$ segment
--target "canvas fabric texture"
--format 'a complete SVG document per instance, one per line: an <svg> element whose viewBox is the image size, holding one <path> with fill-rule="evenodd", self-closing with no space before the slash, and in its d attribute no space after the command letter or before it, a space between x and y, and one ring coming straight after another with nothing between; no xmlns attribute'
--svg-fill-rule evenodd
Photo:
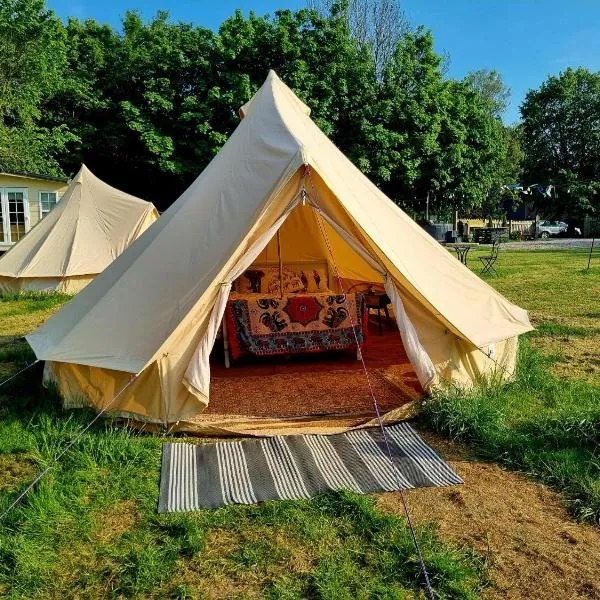
<svg viewBox="0 0 600 600"><path fill-rule="evenodd" d="M31 229L19 242L0 258L0 292L36 291L58 291L70 294L79 292L120 255L153 223L158 219L158 212L152 204L113 188L97 177L83 164L61 199L52 211Z"/></svg>

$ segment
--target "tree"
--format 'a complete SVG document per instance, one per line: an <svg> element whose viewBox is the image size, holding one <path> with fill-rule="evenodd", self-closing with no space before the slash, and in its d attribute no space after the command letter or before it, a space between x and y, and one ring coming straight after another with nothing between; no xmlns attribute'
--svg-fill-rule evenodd
<svg viewBox="0 0 600 600"><path fill-rule="evenodd" d="M396 201L406 206L413 206L426 196L427 190L432 188L432 172L428 165L440 151L439 136L442 118L439 104L445 87L440 69L440 58L433 50L433 38L430 32L419 29L414 33L407 33L397 45L395 54L386 67L380 87L379 100L366 143L370 149L371 177Z"/></svg>
<svg viewBox="0 0 600 600"><path fill-rule="evenodd" d="M534 199L545 214L556 216L570 215L577 216L600 211L600 73L593 73L583 68L569 69L557 76L551 76L536 90L529 90L521 107L525 153L524 168L527 183L555 184L557 192L549 197L538 194Z"/></svg>
<svg viewBox="0 0 600 600"><path fill-rule="evenodd" d="M62 126L75 137L59 156L65 171L74 172L83 160L110 184L167 207L209 163L239 123L238 108L250 99L272 68L312 108L311 117L342 151L395 201L406 208L420 209L430 189L436 193L438 208L478 206L484 201L487 189L500 179L498 173L502 155L502 129L491 104L474 83L446 80L443 71L444 59L434 52L432 34L422 29L407 32L395 43L394 52L380 73L371 46L353 34L344 3L338 3L330 15L307 9L278 11L272 16L244 15L239 11L224 21L217 32L184 23L170 23L167 13L160 13L148 23L131 11L124 17L122 33L91 20L69 20L66 29L66 59L68 64L62 84L43 106L43 125L50 129Z"/></svg>
<svg viewBox="0 0 600 600"><path fill-rule="evenodd" d="M432 33L419 28L414 32L405 34L397 46L393 60L388 63L382 81L375 121L367 144L371 151L371 177L397 202L406 208L423 211L428 192L435 195L434 209L439 213L456 209L467 211L482 204L485 200L488 192L500 179L499 170L504 150L501 121L494 115L493 108L484 95L468 81L462 82L444 79L442 70L444 58L434 52Z"/></svg>
<svg viewBox="0 0 600 600"><path fill-rule="evenodd" d="M494 115L500 118L506 110L510 96L510 89L506 87L500 74L493 70L481 69L470 73L465 77L465 82L479 92L480 97L488 102Z"/></svg>
<svg viewBox="0 0 600 600"><path fill-rule="evenodd" d="M344 15L354 38L362 45L369 48L374 58L378 75L382 74L386 66L393 56L397 46L403 35L409 31L408 21L402 8L400 0L347 0L343 2L336 0L308 0L308 6L325 16L330 15L335 17L340 14Z"/></svg>
<svg viewBox="0 0 600 600"><path fill-rule="evenodd" d="M437 196L441 201L441 206L467 212L484 204L490 190L500 185L502 160L504 151L502 123L494 114L487 99L467 82L450 80L446 84L444 110L440 134L440 152L433 160Z"/></svg>
<svg viewBox="0 0 600 600"><path fill-rule="evenodd" d="M66 65L64 27L51 11L46 10L43 0L4 0L0 4L0 102L0 167L5 170L28 170L51 174L60 174L60 168L53 155L71 138L63 126L48 129L39 126L41 104L59 90L63 82L63 71Z"/></svg>
<svg viewBox="0 0 600 600"><path fill-rule="evenodd" d="M70 130L76 132L79 142L70 146L61 159L68 170L73 172L83 160L102 177L124 190L155 201L162 207L168 206L202 169L226 140L226 136L212 129L214 101L211 92L218 63L215 57L215 35L208 29L187 24L169 24L167 13L160 13L147 25L136 13L128 12L124 18L122 35L92 20L81 22L71 18L67 27L69 71L69 84L47 104L46 119L50 124L65 123Z"/></svg>
<svg viewBox="0 0 600 600"><path fill-rule="evenodd" d="M114 185L152 200L164 208L197 176L222 146L239 122L237 108L247 102L272 67L311 105L313 118L355 161L360 161L364 148L362 132L365 111L372 111L375 103L375 80L373 58L351 36L343 18L325 18L310 10L293 11L283 10L270 17L259 17L252 13L246 19L239 10L222 24L217 34L207 29L182 23L171 24L164 12L146 24L134 13L126 13L122 35L93 21L70 21L67 28L70 84L48 104L47 119L52 124L65 123L81 139L62 158L71 171L83 160Z"/></svg>

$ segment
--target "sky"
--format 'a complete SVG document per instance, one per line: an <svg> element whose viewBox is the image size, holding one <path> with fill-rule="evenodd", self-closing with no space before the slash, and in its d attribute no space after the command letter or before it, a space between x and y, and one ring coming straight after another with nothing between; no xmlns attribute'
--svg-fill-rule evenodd
<svg viewBox="0 0 600 600"><path fill-rule="evenodd" d="M549 74L557 74L569 67L581 66L600 72L600 0L404 0L402 4L411 26L423 25L433 31L437 51L447 53L450 58L448 76L459 78L474 70L487 69L499 71L511 92L511 101L504 116L505 123L513 123L519 120L519 107L529 89L539 87ZM307 3L302 0L169 0L47 0L48 5L61 17L91 18L118 27L126 9L134 9L149 19L162 9L168 10L174 20L190 22L215 29L238 8L246 14L253 9L257 14L272 13L279 8L301 9Z"/></svg>

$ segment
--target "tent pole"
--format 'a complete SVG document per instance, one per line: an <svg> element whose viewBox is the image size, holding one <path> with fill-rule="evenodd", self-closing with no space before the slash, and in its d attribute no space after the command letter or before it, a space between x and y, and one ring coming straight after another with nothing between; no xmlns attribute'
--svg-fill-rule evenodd
<svg viewBox="0 0 600 600"><path fill-rule="evenodd" d="M280 229L277 232L277 237L278 257L279 265L280 287L280 295L282 299L284 294L283 291L283 268L282 261L281 246Z"/></svg>

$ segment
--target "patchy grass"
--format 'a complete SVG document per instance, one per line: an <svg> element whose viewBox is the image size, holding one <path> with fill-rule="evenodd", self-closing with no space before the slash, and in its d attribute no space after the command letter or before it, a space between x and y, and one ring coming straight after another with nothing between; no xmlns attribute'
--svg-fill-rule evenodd
<svg viewBox="0 0 600 600"><path fill-rule="evenodd" d="M562 492L574 514L579 518L600 523L600 387L588 382L561 378L548 372L554 361L533 347L529 340L524 339L520 345L519 369L516 381L504 386L491 383L466 394L458 390L436 395L426 402L421 418L429 427L458 441L467 443L479 457L498 462L510 468L520 470Z"/></svg>
<svg viewBox="0 0 600 600"><path fill-rule="evenodd" d="M34 292L24 292L20 293L0 295L0 320L2 324L2 336L13 336L24 335L42 323L72 297L65 294Z"/></svg>
<svg viewBox="0 0 600 600"><path fill-rule="evenodd" d="M587 263L587 250L501 251L497 269L500 277L487 278L489 283L510 299L529 311L536 330L521 338L517 380L509 385L485 384L470 393L456 390L434 396L425 405L421 420L429 427L458 441L468 443L478 456L523 472L563 493L571 510L578 518L600 523L600 267L597 259L590 270L584 268ZM476 271L477 253L470 253L469 266Z"/></svg>
<svg viewBox="0 0 600 600"><path fill-rule="evenodd" d="M236 506L176 515L156 514L162 439L103 422L88 430L20 505L9 513L0 527L0 596L11 599L106 598L319 598L335 600L361 598L417 599L423 597L423 583L415 551L403 518L378 510L372 498L345 493L322 496L310 501L269 502L254 506ZM0 514L21 490L93 417L89 411L64 412L56 395L40 387L41 368L38 364L27 377L18 378L0 390ZM417 533L439 598L477 599L487 582L486 564L470 551L441 541L432 525L422 525Z"/></svg>
<svg viewBox="0 0 600 600"><path fill-rule="evenodd" d="M423 590L417 560L402 518L378 510L372 499L344 492L307 501L270 502L250 507L232 507L183 515L156 514L161 438L136 433L104 422L90 429L64 458L0 527L0 596L8 598L336 598L423 598ZM597 369L600 309L598 305L600 268L583 271L585 251L501 251L498 277L488 281L515 302L529 309L538 328L521 346L519 378L505 388L489 385L467 395L457 392L432 398L425 407L423 422L453 438L469 443L476 453L522 471L564 492L575 515L595 521L600 514L600 469L598 455L600 417ZM40 388L41 366L0 390L0 512L92 416L85 411L63 412L55 395ZM438 598L479 598L488 581L487 564L467 549L443 542L432 525L422 525L418 533ZM69 297L34 295L0 298L0 373L13 373L33 358L22 336L42 322ZM470 264L479 266L476 253L470 253ZM569 377L558 377L564 367Z"/></svg>
<svg viewBox="0 0 600 600"><path fill-rule="evenodd" d="M489 283L508 298L529 311L530 316L537 330L531 340L532 345L547 355L555 356L556 360L548 367L556 375L574 380L584 380L600 385L600 257L593 258L591 269L586 269L588 253L586 249L565 250L501 250L496 266L500 277L485 277ZM479 274L481 265L478 256L486 253L485 249L469 252L469 267Z"/></svg>

